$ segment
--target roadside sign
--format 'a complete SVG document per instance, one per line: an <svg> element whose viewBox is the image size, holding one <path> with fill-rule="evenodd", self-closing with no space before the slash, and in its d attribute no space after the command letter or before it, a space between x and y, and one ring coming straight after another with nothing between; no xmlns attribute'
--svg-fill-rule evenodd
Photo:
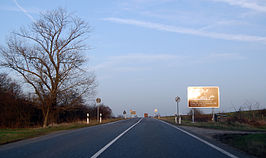
<svg viewBox="0 0 266 158"><path fill-rule="evenodd" d="M101 99L99 98L97 98L96 101L96 103L101 103Z"/></svg>
<svg viewBox="0 0 266 158"><path fill-rule="evenodd" d="M180 102L180 100L181 100L179 96L178 95L175 99L176 102Z"/></svg>
<svg viewBox="0 0 266 158"><path fill-rule="evenodd" d="M219 87L188 87L187 91L188 103L188 107L191 108L219 108L220 104L219 91Z"/></svg>
<svg viewBox="0 0 266 158"><path fill-rule="evenodd" d="M133 111L129 112L132 114L130 115L136 115L136 111L131 110Z"/></svg>

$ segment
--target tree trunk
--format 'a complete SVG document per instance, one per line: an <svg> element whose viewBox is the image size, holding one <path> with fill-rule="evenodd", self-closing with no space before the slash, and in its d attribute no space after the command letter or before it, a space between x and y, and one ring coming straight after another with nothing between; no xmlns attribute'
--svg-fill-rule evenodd
<svg viewBox="0 0 266 158"><path fill-rule="evenodd" d="M49 108L48 108L44 117L43 126L43 128L47 127L48 123L49 113Z"/></svg>

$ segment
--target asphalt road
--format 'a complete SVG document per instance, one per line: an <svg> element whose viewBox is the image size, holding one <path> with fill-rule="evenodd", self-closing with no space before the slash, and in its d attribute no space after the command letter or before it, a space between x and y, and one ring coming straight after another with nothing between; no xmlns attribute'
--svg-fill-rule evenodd
<svg viewBox="0 0 266 158"><path fill-rule="evenodd" d="M150 118L133 118L135 119L124 120L113 123L69 131L61 132L49 135L0 146L0 157L3 158L52 158L97 157L112 157L116 158L139 157L182 157L186 158L193 157L213 158L234 157L247 157L247 156L231 149L229 152L216 145L211 144L200 138L185 131L181 131L173 126L158 120Z"/></svg>

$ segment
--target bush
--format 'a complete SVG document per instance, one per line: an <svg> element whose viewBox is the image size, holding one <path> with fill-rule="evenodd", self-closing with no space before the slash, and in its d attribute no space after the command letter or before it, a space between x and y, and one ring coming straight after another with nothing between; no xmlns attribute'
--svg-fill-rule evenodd
<svg viewBox="0 0 266 158"><path fill-rule="evenodd" d="M5 74L0 74L0 128L22 128L29 127L42 126L43 120L43 116L41 108L36 101L32 98L26 98L23 94L21 90L20 86L13 81ZM72 98L79 101L74 102L68 100L68 102L63 102L65 96L61 96L61 102L66 104L58 104L60 105L53 108L49 117L49 123L57 123L70 122L81 121L86 120L88 112L90 115L90 119L96 119L97 115L97 108L95 105L91 106L86 106L83 102L82 98L77 98L76 96L72 96ZM99 107L103 119L112 118L112 110L107 106L102 104Z"/></svg>
<svg viewBox="0 0 266 158"><path fill-rule="evenodd" d="M194 117L195 121L200 122L207 122L211 120L212 119L212 115L210 114L205 114L199 109L194 109ZM192 109L191 109L188 114L188 115L190 118L191 120L192 118Z"/></svg>

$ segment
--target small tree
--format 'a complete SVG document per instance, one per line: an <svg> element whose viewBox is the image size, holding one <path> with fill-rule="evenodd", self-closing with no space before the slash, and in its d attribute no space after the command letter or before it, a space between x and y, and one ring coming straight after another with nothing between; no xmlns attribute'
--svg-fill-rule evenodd
<svg viewBox="0 0 266 158"><path fill-rule="evenodd" d="M13 32L7 41L7 47L0 49L2 56L1 66L11 69L18 73L22 77L23 77L26 83L32 87L41 106L44 120L43 121L43 128L47 125L50 112L57 104L59 94L64 94L69 91L74 91L81 96L85 94L93 94L95 87L95 79L94 75L83 70L82 67L86 62L82 53L87 47L85 43L86 38L89 31L89 27L86 22L75 16L68 14L63 8L42 13L40 19L35 22L27 29L23 28L17 32Z"/></svg>

